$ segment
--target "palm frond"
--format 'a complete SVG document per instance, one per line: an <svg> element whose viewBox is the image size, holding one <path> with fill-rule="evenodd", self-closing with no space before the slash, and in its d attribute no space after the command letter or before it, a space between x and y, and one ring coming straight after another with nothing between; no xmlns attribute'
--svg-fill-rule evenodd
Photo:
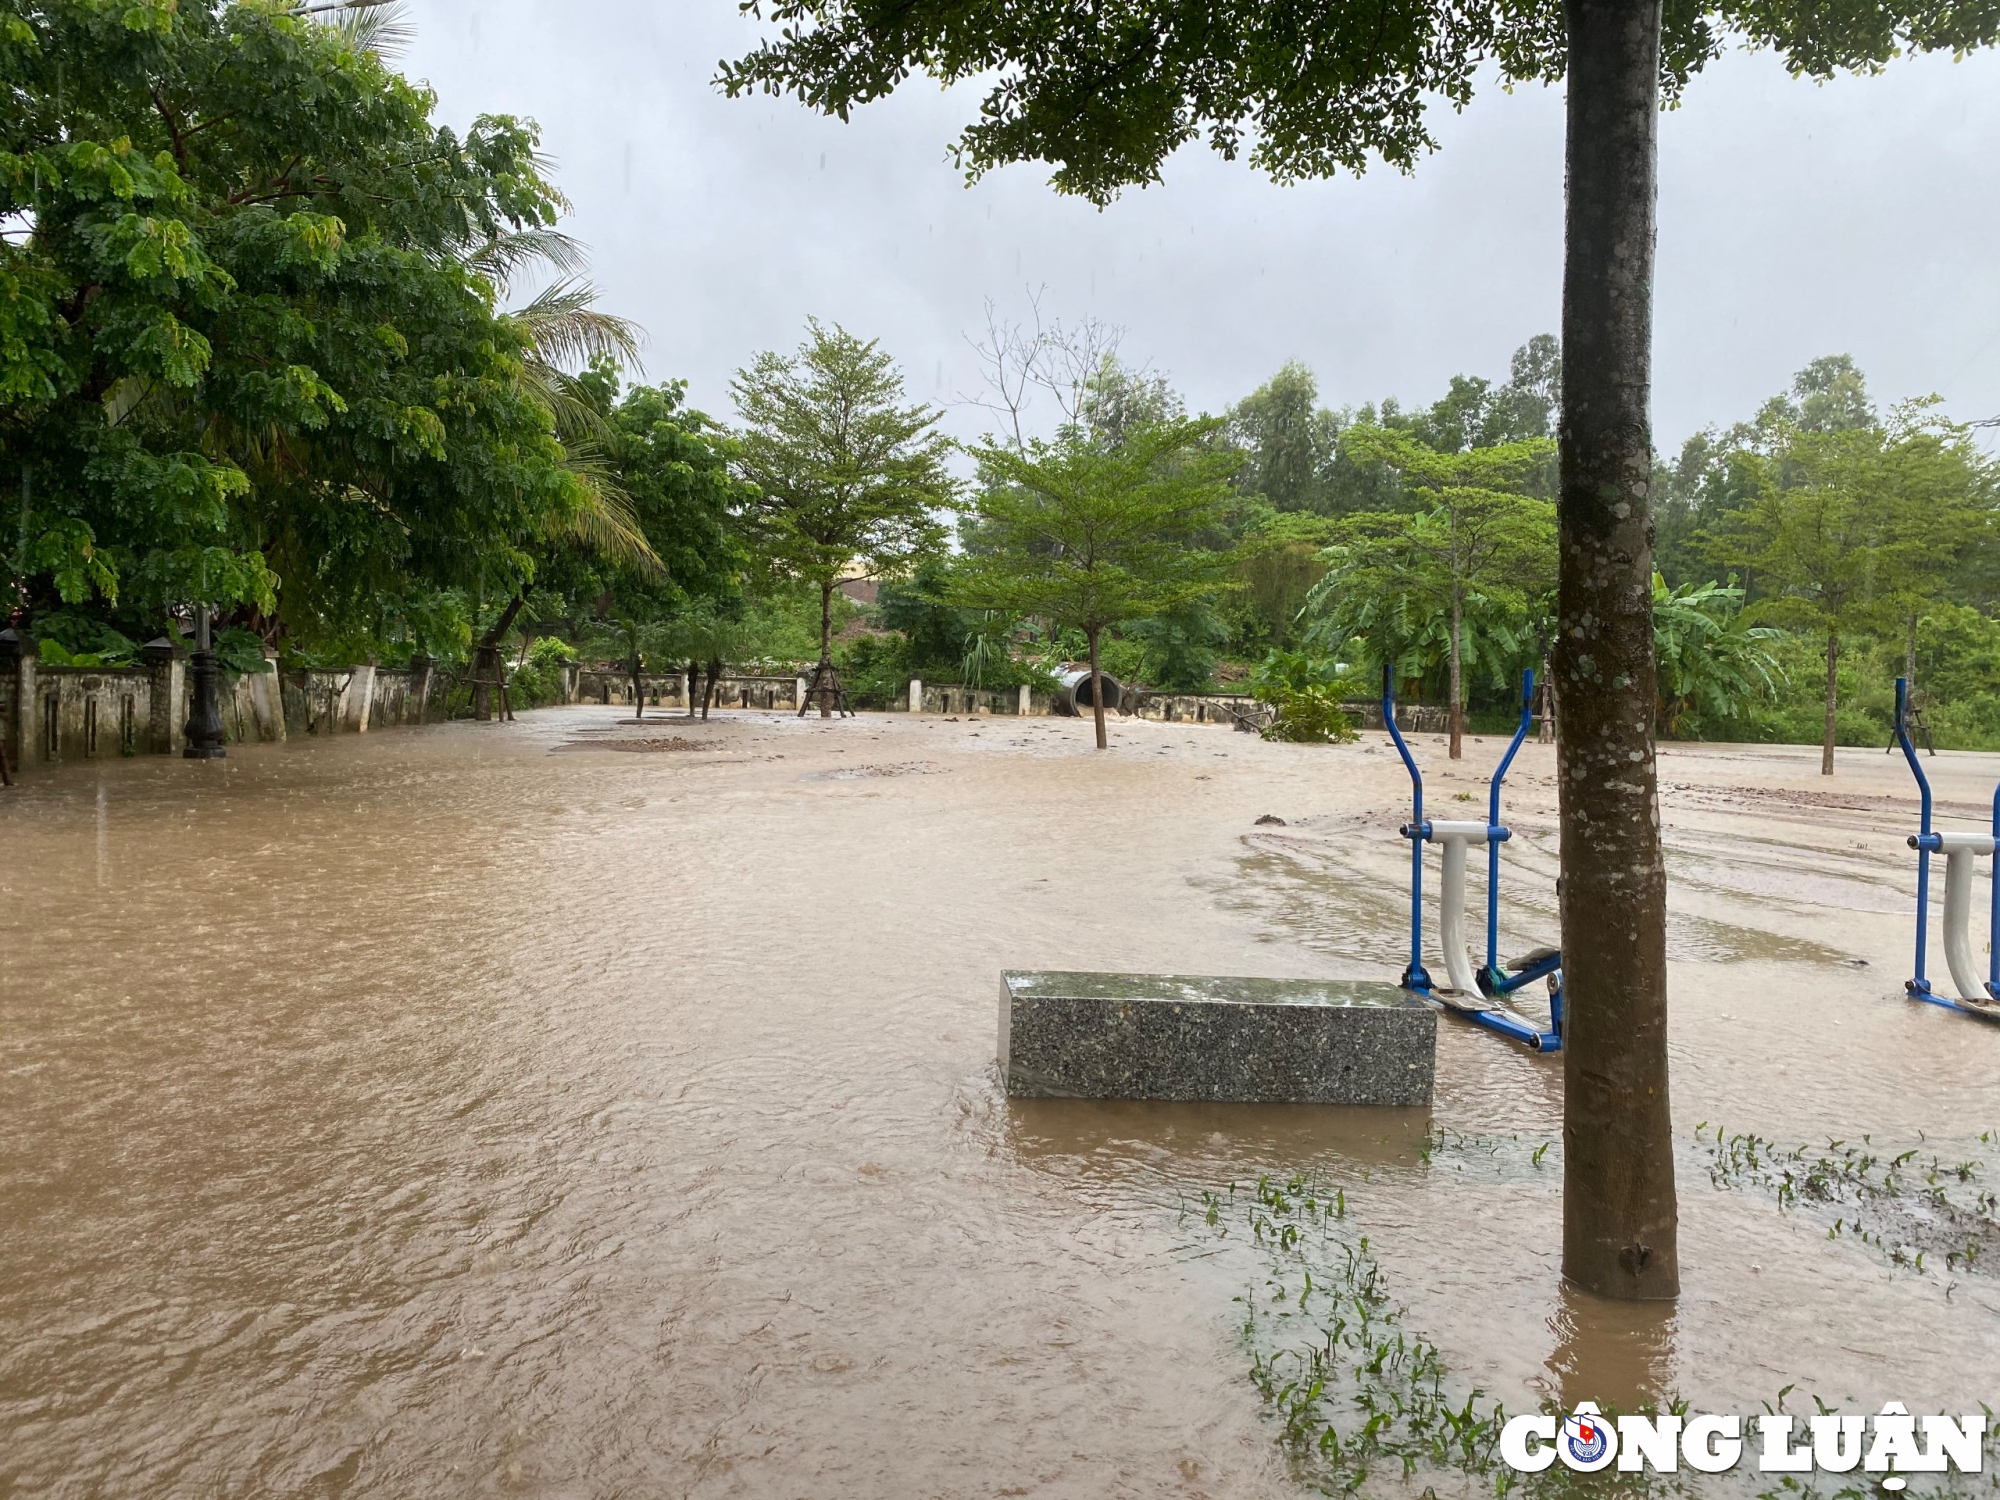
<svg viewBox="0 0 2000 1500"><path fill-rule="evenodd" d="M293 8L293 14L328 17L322 24L341 35L358 51L369 53L386 60L401 56L415 39L414 26L401 0L323 0L323 3L298 3Z"/></svg>
<svg viewBox="0 0 2000 1500"><path fill-rule="evenodd" d="M641 334L635 323L595 308L596 289L587 282L571 277L557 282L541 291L526 305L505 315L527 333L536 359L559 367L583 364L603 354L623 363L637 365Z"/></svg>
<svg viewBox="0 0 2000 1500"><path fill-rule="evenodd" d="M624 563L656 577L665 569L646 537L631 498L592 453L571 451L568 467L581 483L582 501L561 529L568 537L610 561Z"/></svg>
<svg viewBox="0 0 2000 1500"><path fill-rule="evenodd" d="M474 271L487 276L503 289L526 267L545 267L564 279L580 275L587 263L587 248L574 237L556 229L534 226L501 233L472 250L465 258L466 265Z"/></svg>
<svg viewBox="0 0 2000 1500"><path fill-rule="evenodd" d="M612 429L606 418L587 398L577 377L537 358L524 361L519 383L550 412L556 437L569 449L580 445L600 446L609 440Z"/></svg>

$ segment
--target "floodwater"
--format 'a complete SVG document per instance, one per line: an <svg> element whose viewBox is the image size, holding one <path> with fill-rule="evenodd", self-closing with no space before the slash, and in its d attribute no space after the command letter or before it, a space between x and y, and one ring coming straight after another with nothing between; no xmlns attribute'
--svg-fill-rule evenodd
<svg viewBox="0 0 2000 1500"><path fill-rule="evenodd" d="M1603 1307L1559 1285L1560 1164L1534 1148L1558 1136L1561 1066L1444 1017L1432 1113L1003 1099L991 1066L1003 966L1391 978L1402 965L1405 777L1379 734L1341 749L1268 745L1214 728L1122 723L1102 756L1078 722L725 714L707 725L614 726L615 710L579 707L478 724L242 749L217 766L149 759L43 772L0 804L0 1496L1292 1496L1235 1333L1233 1269L1194 1251L1182 1203L1259 1174L1309 1168L1344 1186L1395 1294L1462 1380L1509 1402L1685 1396L1699 1409L1754 1411L1787 1383L1849 1408L1972 1411L2000 1385L2000 1278L1905 1267L1754 1190L1710 1184L1698 1123L1805 1145L1832 1135L1976 1156L2000 1122L2000 1028L1906 1001L1914 803L1901 760L1853 750L1824 784L1813 749L1670 748L1661 766L1673 896L1673 1036L1685 1295L1673 1308ZM1553 752L1530 745L1513 774L1505 948L1553 938ZM2000 758L1946 754L1929 763L1950 825L1981 822ZM1457 774L1424 736L1433 810L1475 795L1501 741L1473 740ZM611 753L609 740L674 735L706 748Z"/></svg>

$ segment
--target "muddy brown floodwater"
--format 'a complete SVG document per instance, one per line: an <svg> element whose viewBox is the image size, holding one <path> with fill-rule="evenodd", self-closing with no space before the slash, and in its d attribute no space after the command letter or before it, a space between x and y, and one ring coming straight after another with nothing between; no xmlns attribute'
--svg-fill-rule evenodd
<svg viewBox="0 0 2000 1500"><path fill-rule="evenodd" d="M1685 1395L1698 1409L1753 1410L1788 1383L1838 1404L1967 1411L2000 1390L2000 1279L1905 1265L1756 1189L1711 1183L1698 1123L1796 1145L1855 1138L1977 1158L2000 1119L2000 1029L1896 997L1907 963L1914 802L1900 760L1853 750L1823 783L1814 749L1669 748L1661 769L1673 896L1673 1054L1686 1294L1672 1309L1602 1307L1559 1287L1559 1177L1560 1065L1444 1020L1432 1113L1004 1100L992 1067L1002 966L1391 978L1400 967L1403 774L1379 735L1336 749L1271 745L1211 728L1121 723L1105 756L1076 722L727 714L707 725L614 726L615 710L576 708L470 725L244 749L217 766L147 759L41 773L0 805L0 1496L1281 1496L1297 1493L1247 1375L1227 1273L1193 1253L1181 1203L1263 1172L1310 1168L1345 1186L1393 1291L1461 1379L1509 1401ZM1513 775L1508 944L1553 937L1553 752L1530 745ZM1943 754L1930 764L1948 822L1978 825L2000 758ZM1434 807L1475 792L1501 741L1473 740L1458 775L1424 736ZM603 753L614 737L654 738L649 751Z"/></svg>

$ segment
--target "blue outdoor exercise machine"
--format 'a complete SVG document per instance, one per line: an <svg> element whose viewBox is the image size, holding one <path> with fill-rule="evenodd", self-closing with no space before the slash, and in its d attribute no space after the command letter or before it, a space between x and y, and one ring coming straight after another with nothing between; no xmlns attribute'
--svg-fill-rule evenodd
<svg viewBox="0 0 2000 1500"><path fill-rule="evenodd" d="M2000 787L1995 791L1991 832L1934 831L1932 792L1908 732L1908 681L1899 677L1896 684L1895 734L1920 791L1920 831L1907 842L1918 854L1917 901L1913 976L1904 987L1911 998L2000 1022L2000 879L1994 880L1989 921L1990 956L1987 975L1982 982L1973 958L1969 934L1971 898L1977 857L1993 855L2000 844ZM1943 936L1948 967L1959 996L1955 998L1935 992L1925 972L1929 918L1930 856L1941 852L1946 858Z"/></svg>
<svg viewBox="0 0 2000 1500"><path fill-rule="evenodd" d="M1532 723L1533 671L1524 673L1521 716L1516 731L1489 784L1488 818L1484 822L1425 820L1422 774L1395 720L1393 668L1384 666L1381 703L1383 721L1413 781L1413 818L1399 830L1411 843L1410 961L1400 980L1403 987L1490 1030L1542 1053L1561 1050L1563 1007L1560 949L1541 947L1502 966L1497 955L1501 844L1512 836L1501 820L1501 785ZM1440 988L1424 966L1422 956L1422 892L1425 843L1437 843L1441 848L1440 937L1449 984ZM1484 844L1488 855L1486 946L1484 967L1474 973L1468 952L1465 917L1466 850L1471 844ZM1550 1027L1544 1031L1505 1003L1509 995L1538 979L1548 979Z"/></svg>

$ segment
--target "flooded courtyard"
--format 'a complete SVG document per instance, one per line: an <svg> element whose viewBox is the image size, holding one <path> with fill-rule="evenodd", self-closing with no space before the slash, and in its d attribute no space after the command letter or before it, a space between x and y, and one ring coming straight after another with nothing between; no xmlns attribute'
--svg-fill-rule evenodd
<svg viewBox="0 0 2000 1500"><path fill-rule="evenodd" d="M993 1066L999 974L1007 966L1394 979L1404 960L1407 778L1381 734L1344 747L1281 746L1211 728L1121 721L1104 756L1074 720L734 714L634 726L587 706L426 729L247 748L212 766L149 757L51 773L0 798L0 1496L1295 1496L1301 1485L1252 1378L1243 1311L1268 1271L1244 1235L1217 1235L1203 1196L1303 1171L1343 1197L1408 1323L1436 1345L1455 1385L1527 1409L1546 1397L1754 1412L1788 1386L1848 1410L1974 1411L2000 1387L2000 1269L1933 1241L1947 1231L1786 1200L1740 1143L1962 1166L1975 1193L2000 1175L2000 1028L1907 1000L1916 798L1901 758L1848 750L1827 782L1815 748L1668 746L1660 770L1672 900L1673 1054L1684 1296L1671 1308L1602 1305L1559 1281L1561 1064L1441 1017L1436 1105L1428 1112L1004 1099ZM1511 774L1503 951L1555 940L1554 749L1529 744ZM2000 757L1949 753L1927 762L1944 827L1985 824ZM1481 790L1504 740L1472 738L1458 768L1430 735L1416 739L1438 815Z"/></svg>

